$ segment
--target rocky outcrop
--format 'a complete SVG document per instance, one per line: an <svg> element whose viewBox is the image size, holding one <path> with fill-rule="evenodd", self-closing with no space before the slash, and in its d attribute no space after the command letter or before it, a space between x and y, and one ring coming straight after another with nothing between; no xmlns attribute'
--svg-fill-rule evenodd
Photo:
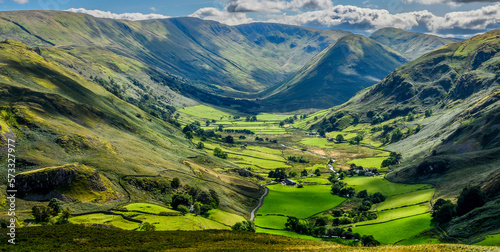
<svg viewBox="0 0 500 252"><path fill-rule="evenodd" d="M28 200L36 200L40 201L49 200L52 198L57 198L66 201L75 199L74 196L78 190L85 191L86 194L90 191L99 192L103 192L108 190L105 181L104 182L97 170L88 167L84 165L76 164L63 165L63 166L44 168L18 174L15 179L16 181L15 185L18 192L18 197Z"/></svg>

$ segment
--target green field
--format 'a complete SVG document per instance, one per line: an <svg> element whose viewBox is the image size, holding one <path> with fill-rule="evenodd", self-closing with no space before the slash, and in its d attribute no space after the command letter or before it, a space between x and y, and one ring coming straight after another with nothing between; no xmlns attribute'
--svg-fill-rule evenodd
<svg viewBox="0 0 500 252"><path fill-rule="evenodd" d="M291 231L281 230L274 230L258 228L257 226L256 231L256 233L264 233L276 235L291 237L296 238L304 239L309 240L320 241L323 239L315 237L307 235L299 234Z"/></svg>
<svg viewBox="0 0 500 252"><path fill-rule="evenodd" d="M228 117L232 115L231 114L215 108L211 106L201 105L196 105L198 106L193 106L189 107L179 108L178 111L191 116L197 117L201 119L220 120L221 117L228 119Z"/></svg>
<svg viewBox="0 0 500 252"><path fill-rule="evenodd" d="M364 168L375 168L380 169L383 161L384 160L389 156L389 152L385 152L380 154L375 157L358 159L351 160L346 163L350 164L354 164L358 166L362 166Z"/></svg>
<svg viewBox="0 0 500 252"><path fill-rule="evenodd" d="M431 227L431 220L432 218L430 214L424 214L420 215L397 220L391 221L385 223L363 226L357 226L352 228L354 233L359 233L362 235L373 235L375 239L384 244L393 244L404 239L417 235L421 232Z"/></svg>
<svg viewBox="0 0 500 252"><path fill-rule="evenodd" d="M395 208L405 206L411 205L427 201L429 201L434 193L435 189L427 189L425 190L420 190L403 194L388 197L387 199L378 206L377 210L383 210Z"/></svg>
<svg viewBox="0 0 500 252"><path fill-rule="evenodd" d="M285 229L285 224L287 220L287 217L281 216L257 216L255 219L255 224L260 227L278 229Z"/></svg>
<svg viewBox="0 0 500 252"><path fill-rule="evenodd" d="M131 203L133 204L126 205L125 208L130 211L140 211L155 214L159 214L163 212L172 212L179 213L179 212L168 208L152 204L146 203Z"/></svg>
<svg viewBox="0 0 500 252"><path fill-rule="evenodd" d="M486 236L484 240L480 242L474 244L474 245L489 246L500 246L500 234L496 234L494 235L490 235Z"/></svg>
<svg viewBox="0 0 500 252"><path fill-rule="evenodd" d="M154 225L158 231L179 230L184 230L188 231L195 230L218 229L230 229L230 227L209 219L199 216L191 214L188 214L184 216L160 216L144 214L139 214L134 216L134 219L140 220L144 222L148 222Z"/></svg>
<svg viewBox="0 0 500 252"><path fill-rule="evenodd" d="M283 186L279 184L277 185L272 185L268 186L269 190L269 194L265 199L262 207L258 210L257 214L282 214L288 216L294 216L300 218L308 217L322 211L333 208L343 202L345 199L330 193L331 185L315 185L305 186L302 188Z"/></svg>
<svg viewBox="0 0 500 252"><path fill-rule="evenodd" d="M140 224L123 219L123 217L116 215L99 213L95 214L92 214L73 217L69 218L69 222L76 224L84 224L88 223L97 224L111 225L121 229L128 230L133 230L139 227Z"/></svg>
<svg viewBox="0 0 500 252"><path fill-rule="evenodd" d="M348 185L354 187L358 191L366 190L372 194L376 192L381 192L383 195L388 196L416 191L420 189L427 189L432 187L430 185L420 184L409 184L393 183L381 177L374 177L355 176L351 177L346 177L344 180Z"/></svg>
<svg viewBox="0 0 500 252"><path fill-rule="evenodd" d="M223 211L219 209L213 209L207 212L207 218L209 219L225 225L231 226L238 222L241 222L246 220L245 218L239 215Z"/></svg>
<svg viewBox="0 0 500 252"><path fill-rule="evenodd" d="M429 207L428 206L416 205L415 205L407 207L399 208L391 210L381 211L378 212L378 218L374 220L364 221L365 222L360 222L357 224L363 224L376 223L388 221L396 219L405 217L424 213L429 211Z"/></svg>

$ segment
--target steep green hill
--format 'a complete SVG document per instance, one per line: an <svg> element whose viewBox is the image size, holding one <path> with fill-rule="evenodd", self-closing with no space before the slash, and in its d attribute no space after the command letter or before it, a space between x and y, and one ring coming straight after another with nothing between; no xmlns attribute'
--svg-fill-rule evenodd
<svg viewBox="0 0 500 252"><path fill-rule="evenodd" d="M164 120L172 121L169 112L163 111L166 118L154 113L149 114L112 94L100 85L99 81L88 80L83 76L76 74L73 68L40 56L40 51L15 41L0 42L0 147L5 151L9 139L15 140L16 174L20 173L18 182L24 193L16 202L18 211L30 209L35 202L26 200L46 200L54 197L69 201L75 212L107 209L131 200L144 200L150 198L147 190L128 196L133 187L120 179L126 175L162 176L168 185L173 178L178 177L184 187L193 186L205 191L212 189L219 194L221 208L244 215L253 205L251 199L259 194L259 187L253 182L228 173L224 177L212 171L214 167L225 169L237 168L237 166L198 150L184 136L181 130ZM194 173L186 160L205 169ZM5 207L5 195L2 193L1 205ZM4 176L1 188L5 190L6 180ZM2 156L1 161L6 163L7 156Z"/></svg>
<svg viewBox="0 0 500 252"><path fill-rule="evenodd" d="M372 123L371 132L378 132L379 140L389 144L384 148L403 154L404 161L402 165L392 167L392 172L387 175L388 180L399 182L430 183L438 186L436 196L455 200L465 186L479 186L490 196L489 201L481 210L474 211L445 227L449 233L457 237L466 238L485 232L498 232L498 188L500 169L500 159L498 155L500 148L500 67L500 30L495 30L458 43L447 45L398 68L381 82L360 92L346 103L338 107L323 119L318 119L312 127L321 128L341 128L340 122L353 123ZM464 226L465 221L470 229L460 231Z"/></svg>
<svg viewBox="0 0 500 252"><path fill-rule="evenodd" d="M421 56L426 53L448 44L458 42L461 40L449 38L444 38L432 35L413 32L408 32L400 29L388 27L380 29L370 35L370 38L400 53L409 59L413 60Z"/></svg>
<svg viewBox="0 0 500 252"><path fill-rule="evenodd" d="M405 58L389 48L382 45L373 40L360 35L348 35L340 39L334 44L319 54L300 70L268 93L272 94L262 102L262 106L272 108L278 111L290 111L309 108L325 108L340 104L346 101L353 95L360 90L378 82L397 67L407 62Z"/></svg>
<svg viewBox="0 0 500 252"><path fill-rule="evenodd" d="M124 57L141 63L152 69L188 79L192 85L198 84L198 87L215 93L230 94L234 96L242 96L261 91L279 81L300 68L311 58L340 37L349 33L342 31L324 31L285 25L257 23L238 26L227 26L217 22L191 18L177 18L141 21L128 21L96 18L89 15L55 11L14 11L16 12L0 12L0 39L9 39L21 41L30 46L67 48L72 49L75 57L79 57L82 53L94 57L99 57L100 50L93 50L97 48L116 54L112 57ZM84 52L75 53L75 47L83 47Z"/></svg>

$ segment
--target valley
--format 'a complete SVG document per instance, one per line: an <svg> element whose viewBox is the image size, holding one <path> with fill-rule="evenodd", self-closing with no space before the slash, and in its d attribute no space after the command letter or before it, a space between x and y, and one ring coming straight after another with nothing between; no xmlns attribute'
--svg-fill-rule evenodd
<svg viewBox="0 0 500 252"><path fill-rule="evenodd" d="M495 30L463 40L405 31L394 28L382 28L368 36L340 30L322 30L282 24L258 23L231 25L190 17L132 21L101 18L62 11L1 11L0 16L0 146L3 171L16 171L13 181L7 176L0 176L0 222L3 231L10 222L18 228L20 251L47 250L56 243L62 251L75 249L80 243L95 251L176 250L237 250L243 248L261 250L420 251L494 251L498 249L500 228L500 157L500 30ZM9 219L9 188L16 191L16 217ZM2 235L0 249L7 249L7 237Z"/></svg>

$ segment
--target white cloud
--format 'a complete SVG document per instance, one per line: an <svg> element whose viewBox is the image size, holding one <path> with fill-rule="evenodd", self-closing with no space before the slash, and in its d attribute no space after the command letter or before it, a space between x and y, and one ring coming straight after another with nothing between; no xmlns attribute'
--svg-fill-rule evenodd
<svg viewBox="0 0 500 252"><path fill-rule="evenodd" d="M155 11L158 10L154 7L151 7L150 9L151 11Z"/></svg>
<svg viewBox="0 0 500 252"><path fill-rule="evenodd" d="M13 1L19 4L25 4L29 2L29 0L15 0Z"/></svg>
<svg viewBox="0 0 500 252"><path fill-rule="evenodd" d="M499 2L499 0L404 0L405 2L410 3L419 3L428 5L433 4L444 4L455 5L463 3L483 2Z"/></svg>
<svg viewBox="0 0 500 252"><path fill-rule="evenodd" d="M232 0L225 6L225 11L232 12L244 12L273 13L277 13L281 12L285 10L292 10L294 11L307 10L326 9L334 7L331 0L294 0L290 1L278 0Z"/></svg>
<svg viewBox="0 0 500 252"><path fill-rule="evenodd" d="M111 11L93 10L89 10L82 8L72 8L65 11L88 14L97 17L102 18L119 19L130 20L134 21L138 20L161 19L169 18L171 17L167 16L159 14L149 13L151 14L135 13L126 13L118 14L109 12Z"/></svg>
<svg viewBox="0 0 500 252"><path fill-rule="evenodd" d="M225 24L232 25L236 25L245 23L249 23L254 22L252 18L247 17L245 13L233 13L225 11L221 11L215 8L210 7L206 7L198 10L188 17L195 17L204 19L217 21Z"/></svg>

